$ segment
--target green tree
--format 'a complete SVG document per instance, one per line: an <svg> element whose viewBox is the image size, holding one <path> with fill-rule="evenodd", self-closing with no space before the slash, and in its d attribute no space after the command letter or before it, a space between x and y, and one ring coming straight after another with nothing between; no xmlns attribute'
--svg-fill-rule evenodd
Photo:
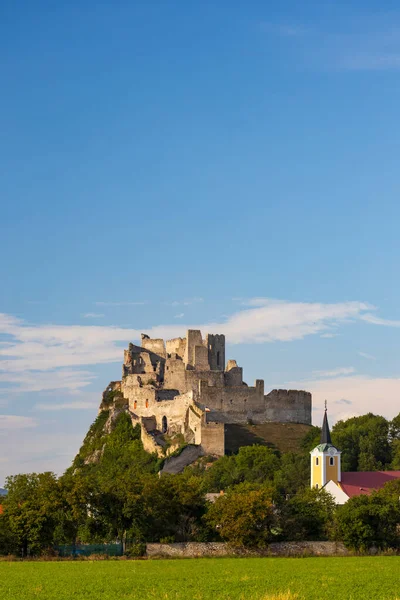
<svg viewBox="0 0 400 600"><path fill-rule="evenodd" d="M389 440L389 422L383 417L369 413L363 416L357 417L336 423L332 430L332 441L342 452L342 471L362 471L381 470L386 468L390 465L392 458L391 448Z"/></svg>
<svg viewBox="0 0 400 600"><path fill-rule="evenodd" d="M283 496L291 496L300 490L310 487L310 457L308 452L305 454L298 454L290 452L281 456L281 466L279 470L275 472L274 483L279 494Z"/></svg>
<svg viewBox="0 0 400 600"><path fill-rule="evenodd" d="M275 474L280 468L280 459L276 452L267 447L259 445L252 445L254 446L241 447L237 455L221 457L213 464L205 474L206 486L207 490L217 492L222 490L226 490L235 485L246 482L253 483L262 483L266 481L272 481Z"/></svg>
<svg viewBox="0 0 400 600"><path fill-rule="evenodd" d="M37 554L51 546L54 539L54 531L57 524L57 515L62 503L56 476L52 473L47 472L40 474L15 475L6 479L6 487L8 491L5 503L5 514L8 520L10 530L22 555L26 557L28 553Z"/></svg>
<svg viewBox="0 0 400 600"><path fill-rule="evenodd" d="M332 525L336 508L334 501L331 495L324 490L317 490L308 488L300 491L296 494L280 504L280 527L284 538L291 541L304 540L322 540L329 539L332 534Z"/></svg>
<svg viewBox="0 0 400 600"><path fill-rule="evenodd" d="M223 540L236 547L263 547L273 539L273 529L276 521L275 512L271 497L271 492L265 488L251 489L250 484L241 484L216 500L211 506L205 516L205 521Z"/></svg>
<svg viewBox="0 0 400 600"><path fill-rule="evenodd" d="M11 530L9 520L7 515L8 514L4 513L0 515L0 555L5 555L16 554L19 550L18 545L16 539Z"/></svg>
<svg viewBox="0 0 400 600"><path fill-rule="evenodd" d="M347 547L359 550L366 550L373 546L383 549L387 547L399 547L400 504L399 499L400 485L397 481L393 487L389 483L381 490L374 492L371 496L365 495L356 496L347 501L344 505L338 508L337 515L337 530L339 538L344 542Z"/></svg>

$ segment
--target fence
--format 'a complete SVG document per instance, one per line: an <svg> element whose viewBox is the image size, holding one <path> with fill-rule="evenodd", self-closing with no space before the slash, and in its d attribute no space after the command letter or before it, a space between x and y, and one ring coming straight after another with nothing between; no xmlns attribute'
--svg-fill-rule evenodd
<svg viewBox="0 0 400 600"><path fill-rule="evenodd" d="M96 554L103 554L109 556L122 556L123 552L122 543L111 543L109 544L87 544L67 545L56 546L55 549L58 553L60 557L77 556L88 556Z"/></svg>

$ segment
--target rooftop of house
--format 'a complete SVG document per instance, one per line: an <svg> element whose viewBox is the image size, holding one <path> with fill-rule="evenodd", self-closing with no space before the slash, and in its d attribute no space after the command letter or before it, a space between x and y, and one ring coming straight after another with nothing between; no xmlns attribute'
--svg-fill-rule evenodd
<svg viewBox="0 0 400 600"><path fill-rule="evenodd" d="M366 472L342 472L341 477L340 486L345 493L350 497L364 495L370 495L375 490L382 488L387 482L400 479L400 471L368 471Z"/></svg>

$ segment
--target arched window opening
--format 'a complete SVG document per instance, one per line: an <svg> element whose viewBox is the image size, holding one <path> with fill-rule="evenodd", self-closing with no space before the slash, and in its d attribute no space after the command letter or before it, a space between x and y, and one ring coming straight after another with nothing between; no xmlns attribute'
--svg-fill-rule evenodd
<svg viewBox="0 0 400 600"><path fill-rule="evenodd" d="M334 457L330 457L329 462L330 466L334 466Z"/></svg>
<svg viewBox="0 0 400 600"><path fill-rule="evenodd" d="M221 352L217 351L217 366L220 366L220 353Z"/></svg>
<svg viewBox="0 0 400 600"><path fill-rule="evenodd" d="M316 484L315 487L317 490L319 488L319 484Z"/></svg>
<svg viewBox="0 0 400 600"><path fill-rule="evenodd" d="M145 404L146 408L148 408L149 404L148 400L147 398Z"/></svg>
<svg viewBox="0 0 400 600"><path fill-rule="evenodd" d="M134 404L134 409L138 408L137 407L137 402L135 399Z"/></svg>
<svg viewBox="0 0 400 600"><path fill-rule="evenodd" d="M163 416L162 419L162 433L166 433L168 429L168 425L166 416Z"/></svg>
<svg viewBox="0 0 400 600"><path fill-rule="evenodd" d="M315 463L317 467L319 464L319 459L318 456L315 460Z"/></svg>

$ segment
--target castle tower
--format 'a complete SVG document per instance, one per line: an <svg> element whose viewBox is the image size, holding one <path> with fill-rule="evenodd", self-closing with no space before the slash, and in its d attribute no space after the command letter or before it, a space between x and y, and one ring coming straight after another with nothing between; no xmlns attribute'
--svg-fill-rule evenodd
<svg viewBox="0 0 400 600"><path fill-rule="evenodd" d="M320 444L310 452L311 458L311 488L321 489L331 480L336 484L341 481L341 452L332 444L327 415L327 409L325 403L325 410L321 435Z"/></svg>

